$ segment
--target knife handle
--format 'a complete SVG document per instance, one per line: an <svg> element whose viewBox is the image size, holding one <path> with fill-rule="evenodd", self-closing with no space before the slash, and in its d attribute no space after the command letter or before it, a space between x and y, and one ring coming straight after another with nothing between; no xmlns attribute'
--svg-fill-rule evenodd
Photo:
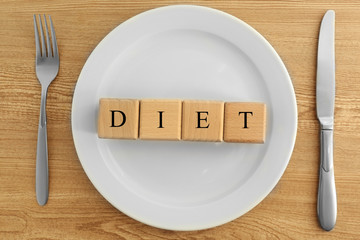
<svg viewBox="0 0 360 240"><path fill-rule="evenodd" d="M335 225L336 221L337 213L337 201L335 183L333 163L333 129L322 129L320 135L320 164L319 181L318 196L317 211L319 222L321 226L324 230L329 231L333 229Z"/></svg>

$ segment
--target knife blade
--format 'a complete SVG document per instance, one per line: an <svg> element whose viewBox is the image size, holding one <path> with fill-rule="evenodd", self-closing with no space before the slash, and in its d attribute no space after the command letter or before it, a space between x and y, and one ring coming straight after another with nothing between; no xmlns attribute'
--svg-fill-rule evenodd
<svg viewBox="0 0 360 240"><path fill-rule="evenodd" d="M316 101L317 115L320 125L320 158L319 179L317 213L320 225L324 230L329 231L333 229L336 223L337 211L337 201L335 184L333 160L333 137L334 117L335 95L335 12L332 10L328 10L325 14L322 20L320 29L318 47L316 90Z"/></svg>

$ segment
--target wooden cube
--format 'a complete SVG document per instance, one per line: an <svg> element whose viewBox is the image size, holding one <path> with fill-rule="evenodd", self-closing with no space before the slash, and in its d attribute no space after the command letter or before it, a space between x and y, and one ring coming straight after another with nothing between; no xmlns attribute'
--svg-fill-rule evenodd
<svg viewBox="0 0 360 240"><path fill-rule="evenodd" d="M181 124L182 102L181 100L168 100L149 99L145 100L140 100L140 126L139 135L140 139L153 140L181 140Z"/></svg>
<svg viewBox="0 0 360 240"><path fill-rule="evenodd" d="M130 99L114 99L104 98L100 99L98 119L98 136L101 138L108 138L131 139L138 139L139 109L139 101Z"/></svg>
<svg viewBox="0 0 360 240"><path fill-rule="evenodd" d="M182 139L190 141L222 141L223 135L223 128L224 106L224 102L218 101L195 101L187 100L183 102L182 125Z"/></svg>
<svg viewBox="0 0 360 240"><path fill-rule="evenodd" d="M255 103L233 102L225 102L224 137L224 142L233 142L256 143L264 143L265 139L266 127L266 105L262 103Z"/></svg>

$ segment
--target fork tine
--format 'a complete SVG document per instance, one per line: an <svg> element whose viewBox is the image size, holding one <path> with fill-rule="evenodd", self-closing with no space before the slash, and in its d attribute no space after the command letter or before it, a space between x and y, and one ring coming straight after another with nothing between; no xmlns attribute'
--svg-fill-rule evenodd
<svg viewBox="0 0 360 240"><path fill-rule="evenodd" d="M58 57L58 49L56 37L55 32L53 25L53 23L50 15L49 17L50 22L51 34L52 41L53 55L54 57Z"/></svg>
<svg viewBox="0 0 360 240"><path fill-rule="evenodd" d="M40 56L45 57L46 57L46 52L45 45L44 34L42 24L41 16L40 15L38 16L39 20L40 29L41 43L41 49L42 55Z"/></svg>
<svg viewBox="0 0 360 240"><path fill-rule="evenodd" d="M48 28L47 23L46 16L44 13L44 21L45 29L46 41L47 51L47 55L48 57L52 57L52 52L50 46L50 42Z"/></svg>
<svg viewBox="0 0 360 240"><path fill-rule="evenodd" d="M39 35L38 28L36 20L36 16L35 14L33 15L34 21L34 28L35 36L36 52L36 58L40 56L41 56L40 46Z"/></svg>

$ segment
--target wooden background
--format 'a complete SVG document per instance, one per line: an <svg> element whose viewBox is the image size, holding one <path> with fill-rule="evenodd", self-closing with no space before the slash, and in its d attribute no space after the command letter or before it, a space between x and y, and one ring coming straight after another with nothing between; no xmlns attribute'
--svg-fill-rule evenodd
<svg viewBox="0 0 360 240"><path fill-rule="evenodd" d="M352 1L172 1L159 0L151 1L95 1L65 0L57 1L0 0L0 239L194 239L360 239L360 111L359 107L360 65L360 2ZM294 84L298 107L298 132L295 148L290 162L281 180L269 196L251 211L228 224L202 231L180 232L157 229L133 220L112 207L95 189L83 171L74 148L70 125L72 96L78 76L90 53L107 33L129 18L146 10L161 6L180 3L203 5L222 10L243 20L260 32L273 46L284 61ZM336 74L335 145L334 156L336 184L338 197L338 216L336 228L331 232L325 232L318 225L316 213L319 156L318 123L316 118L315 97L316 56L319 26L322 17L327 9L334 9L336 13ZM38 207L35 196L35 163L40 93L40 86L35 76L34 68L35 48L32 16L35 12L51 14L56 30L60 52L61 65L58 77L50 87L48 97L48 127L50 190L50 196L47 206Z"/></svg>

